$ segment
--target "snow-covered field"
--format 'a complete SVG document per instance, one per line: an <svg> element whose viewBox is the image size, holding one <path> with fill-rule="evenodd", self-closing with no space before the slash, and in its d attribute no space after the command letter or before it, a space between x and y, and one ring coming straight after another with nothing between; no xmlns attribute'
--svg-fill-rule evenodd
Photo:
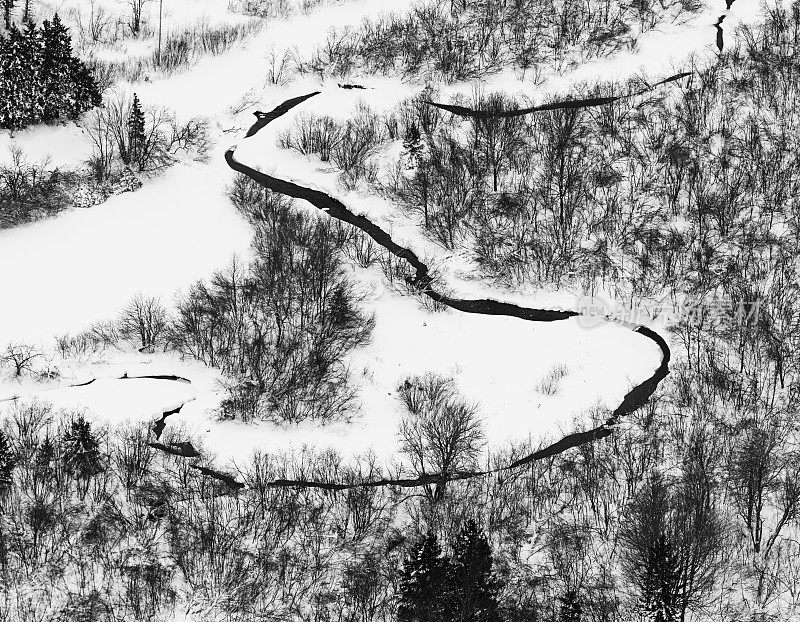
<svg viewBox="0 0 800 622"><path fill-rule="evenodd" d="M214 410L222 396L218 372L171 355L106 351L100 361L82 362L54 360L62 375L58 387L3 380L0 395L48 400L59 407L84 409L99 421L147 420L187 400L193 400L169 422L198 433L207 447L223 458L237 458L256 448L283 449L307 444L356 455L371 449L387 459L396 453L395 430L400 411L395 388L408 376L434 370L454 377L466 397L479 403L490 445L555 436L596 405L614 408L629 389L648 376L660 361L654 344L619 326L606 325L589 330L574 321L535 325L515 319L426 312L415 301L388 290L375 270L353 270L367 295L367 307L377 315L373 342L350 357L351 372L359 388L361 411L352 422L320 427L309 423L294 427L217 421ZM422 88L399 80L360 78L369 91L345 91L304 77L282 87L266 83L268 55L292 49L308 53L332 26L355 25L365 16L406 6L406 2L361 0L319 8L267 26L242 45L172 76L118 87L138 94L144 103L169 107L182 117L201 115L212 120L215 143L207 163L182 162L133 193L121 194L94 208L61 213L58 217L0 232L0 344L26 341L52 353L55 336L84 330L95 321L112 318L136 293L154 294L169 302L176 293L228 264L234 256L247 257L251 231L224 195L232 176L221 155L230 143L240 141L255 109L268 110L286 98L322 88L323 93L300 107L320 114L347 115L361 98L376 110L389 107ZM511 300L533 307L573 308L576 292L509 292L469 278L465 257L445 251L430 241L392 203L361 190L346 193L336 186L335 175L311 159L277 149L275 135L295 118L292 113L252 140L244 141L237 155L242 161L339 196L353 211L365 214L391 232L395 239L442 267L448 283L459 294ZM588 64L568 74L547 76L543 84L525 83L510 73L489 78L486 87L538 98L590 78L616 80L641 74L653 80L687 68L693 56L715 54L713 21L723 12L716 3L699 12L688 24L645 35L637 49ZM8 145L17 144L34 160L49 156L54 166L80 166L90 151L85 137L74 124L0 134L0 157L5 157ZM237 19L218 2L184 0L170 3L165 13L171 27L201 18L212 20ZM757 14L756 2L736 0L725 23L728 38L737 24L753 20ZM161 373L187 376L193 384L113 380L123 374ZM544 395L536 388L553 366L562 364L568 369L554 395ZM444 89L444 98L455 92L469 93L472 85L454 84ZM92 378L101 379L85 388L62 388ZM240 102L248 103L237 116L230 110Z"/></svg>

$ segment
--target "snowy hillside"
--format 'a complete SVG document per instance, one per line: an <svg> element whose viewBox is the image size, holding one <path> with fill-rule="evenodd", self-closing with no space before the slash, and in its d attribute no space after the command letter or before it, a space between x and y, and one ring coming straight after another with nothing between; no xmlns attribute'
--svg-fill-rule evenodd
<svg viewBox="0 0 800 622"><path fill-rule="evenodd" d="M797 394L798 222L797 6L744 0L666 3L346 0L19 0L7 3L0 33L0 534L0 622L15 620L623 620L790 620L800 611L797 523L800 512Z"/></svg>

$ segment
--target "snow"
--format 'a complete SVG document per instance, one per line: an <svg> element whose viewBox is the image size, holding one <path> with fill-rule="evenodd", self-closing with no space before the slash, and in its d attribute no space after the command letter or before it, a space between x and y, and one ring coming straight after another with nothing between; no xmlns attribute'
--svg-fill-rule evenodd
<svg viewBox="0 0 800 622"><path fill-rule="evenodd" d="M376 313L377 321L372 343L351 356L350 369L359 392L362 412L353 421L322 425L310 421L289 427L266 422L250 424L216 419L215 410L224 396L218 372L168 354L143 354L108 351L94 364L55 360L63 378L49 386L8 381L0 384L0 400L15 397L48 401L58 408L88 412L100 421L115 425L158 418L161 413L190 400L181 412L168 418L167 430L180 428L191 434L222 461L241 461L253 452L304 448L334 449L344 456L362 455L371 450L386 461L397 455L396 431L401 412L396 388L408 377L432 371L455 378L464 397L478 405L489 447L495 449L512 441L553 439L568 431L573 419L598 404L614 408L626 392L658 363L658 350L640 335L611 324L586 329L576 320L539 325L512 318L492 317L449 312L430 314L409 298L383 290L367 307ZM555 395L541 395L536 388L554 364L564 363L569 371ZM192 384L159 380L118 380L123 375L175 374L189 378ZM68 387L94 378L98 379L85 387Z"/></svg>
<svg viewBox="0 0 800 622"><path fill-rule="evenodd" d="M146 104L167 106L182 118L199 114L215 120L217 142L207 163L183 162L132 193L116 196L100 206L0 232L0 342L32 342L51 350L53 336L81 331L97 320L112 318L137 292L157 295L169 302L180 291L229 263L235 255L247 258L252 231L225 198L225 187L232 177L221 157L228 143L241 139L253 109L267 110L289 97L319 89L323 91L252 139L242 142L237 153L239 160L336 195L355 211L365 214L442 271L449 288L462 297L491 297L533 307L573 308L576 292L512 291L470 277L463 253L446 251L422 234L412 219L389 200L362 189L347 192L338 187L336 175L319 162L276 148L275 135L303 111L345 118L361 100L377 111L389 109L422 87L391 78L364 78L368 90L345 90L302 77L283 87L266 83L269 52L308 54L330 28L358 24L364 17L408 7L407 2L361 0L274 22L225 55L206 58L183 73L143 83L120 85L123 90L135 90ZM354 353L349 362L361 403L360 415L351 422L324 426L309 422L290 427L216 420L215 409L223 395L218 372L170 354L153 355L107 351L100 362L58 361L64 375L58 388L4 379L0 385L0 395L52 400L57 407L83 409L112 424L152 419L165 410L192 399L168 424L197 435L222 460L241 459L255 449L274 451L311 445L353 455L372 449L388 460L397 453L396 424L401 413L395 389L407 376L433 371L454 377L465 396L479 404L490 448L512 440L554 438L597 404L613 409L631 387L647 377L660 362L656 345L623 327L611 324L588 329L575 320L538 324L515 319L424 311L417 301L388 290L376 269L353 271L368 295L366 306L376 314L377 322L372 344ZM586 79L623 79L642 72L655 79L686 68L693 55L713 57L714 19L723 12L709 6L688 24L645 35L636 50L593 61L563 75L546 74L542 85L523 80L509 72L489 78L485 87L538 98L552 92L562 92ZM85 138L74 123L0 135L0 159L14 142L33 159L50 158L53 166L78 166L90 153ZM220 2L183 0L165 12L172 28L206 17L211 22L239 19ZM724 24L727 41L733 41L735 24L751 22L758 14L757 3L736 0ZM115 380L124 373L175 373L192 378L192 385L150 380ZM554 365L568 369L555 395L542 395L536 388ZM458 84L443 88L442 100L457 92L471 93L472 85ZM234 117L229 109L247 96L254 102ZM61 385L94 377L102 379L86 387L65 388Z"/></svg>
<svg viewBox="0 0 800 622"><path fill-rule="evenodd" d="M214 166L186 163L175 167L135 192L117 195L98 207L63 213L54 218L0 231L0 291L4 292L4 304L0 306L0 344L11 341L40 342L68 332L78 332L98 320L114 315L139 292L171 299L176 291L226 265L235 254L246 256L252 231L223 195L229 176L224 163L216 156Z"/></svg>

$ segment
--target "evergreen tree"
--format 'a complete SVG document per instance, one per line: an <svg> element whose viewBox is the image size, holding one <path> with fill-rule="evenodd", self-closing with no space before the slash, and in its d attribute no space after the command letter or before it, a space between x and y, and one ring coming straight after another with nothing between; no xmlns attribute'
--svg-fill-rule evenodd
<svg viewBox="0 0 800 622"><path fill-rule="evenodd" d="M578 597L578 593L574 590L567 590L559 599L561 603L559 618L559 622L581 622L583 610Z"/></svg>
<svg viewBox="0 0 800 622"><path fill-rule="evenodd" d="M407 169L411 172L409 183L416 199L422 205L426 228L429 228L429 195L431 182L427 156L426 145L416 123L412 123L407 129L403 144L405 150L408 155Z"/></svg>
<svg viewBox="0 0 800 622"><path fill-rule="evenodd" d="M453 546L453 557L450 567L448 607L446 618L455 622L496 622L501 620L497 598L500 586L492 571L493 561L491 548L485 536L481 533L474 520L469 520L463 526Z"/></svg>
<svg viewBox="0 0 800 622"><path fill-rule="evenodd" d="M650 476L629 507L629 519L620 530L620 540L623 547L621 558L623 568L628 579L636 588L639 594L641 611L653 622L673 622L681 617L686 604L686 583L678 553L681 549L681 525L675 522L676 497L670 484L657 470Z"/></svg>
<svg viewBox="0 0 800 622"><path fill-rule="evenodd" d="M30 30L23 32L12 22L7 35L0 46L0 127L19 129L38 120L37 95L41 84L39 79L40 51L38 40L30 35Z"/></svg>
<svg viewBox="0 0 800 622"><path fill-rule="evenodd" d="M127 164L137 164L140 170L145 167L146 153L145 119L141 104L135 92L134 94L128 121L128 154L123 155L123 161Z"/></svg>
<svg viewBox="0 0 800 622"><path fill-rule="evenodd" d="M398 622L442 622L446 620L443 608L443 596L447 589L448 563L442 556L442 551L435 534L429 532L421 541L414 546L405 562L401 576L400 599L397 615Z"/></svg>
<svg viewBox="0 0 800 622"><path fill-rule="evenodd" d="M99 443L91 428L91 424L79 415L78 418L72 421L63 439L63 459L66 470L75 477L84 483L84 495L88 485L89 479L101 470L101 458L99 448Z"/></svg>
<svg viewBox="0 0 800 622"><path fill-rule="evenodd" d="M4 498L10 491L13 483L12 477L12 473L16 463L10 444L5 434L0 429L0 499Z"/></svg>
<svg viewBox="0 0 800 622"><path fill-rule="evenodd" d="M679 608L677 600L678 596L677 592L680 576L679 560L666 535L662 533L659 538L649 548L642 600L643 609L654 622L675 622L678 618L677 612Z"/></svg>
<svg viewBox="0 0 800 622"><path fill-rule="evenodd" d="M100 93L96 81L85 64L72 54L71 40L67 29L56 14L51 22L46 20L40 30L32 22L28 22L23 32L12 22L5 37L0 36L0 128L18 129L41 121L50 122L62 117L75 118L88 109L101 103Z"/></svg>
<svg viewBox="0 0 800 622"><path fill-rule="evenodd" d="M28 123L36 123L41 119L44 111L45 95L43 86L42 65L44 58L44 49L41 30L37 28L34 22L26 21L23 35L24 47L24 53L29 65L28 81L25 91L25 99L28 103L29 117Z"/></svg>
<svg viewBox="0 0 800 622"><path fill-rule="evenodd" d="M70 61L70 72L72 79L71 85L73 90L73 95L66 108L66 116L72 119L76 118L85 111L102 104L102 98L98 85L92 73L86 65L74 56Z"/></svg>
<svg viewBox="0 0 800 622"><path fill-rule="evenodd" d="M34 459L34 472L39 479L47 479L53 474L53 466L55 455L55 448L50 438L47 436L37 449Z"/></svg>
<svg viewBox="0 0 800 622"><path fill-rule="evenodd" d="M73 69L71 65L72 53L71 40L67 29L62 23L56 12L52 21L44 20L42 28L43 56L42 61L42 75L43 91L45 103L42 118L46 122L50 122L63 116L67 116L72 98Z"/></svg>

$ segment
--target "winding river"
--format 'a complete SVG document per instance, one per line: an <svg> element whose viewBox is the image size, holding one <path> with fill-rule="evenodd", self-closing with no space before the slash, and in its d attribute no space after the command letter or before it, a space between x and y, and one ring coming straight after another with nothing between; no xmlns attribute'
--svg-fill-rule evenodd
<svg viewBox="0 0 800 622"><path fill-rule="evenodd" d="M225 158L231 169L248 177L266 189L292 198L304 200L333 218L356 227L394 255L408 263L415 273L406 280L419 292L433 300L459 312L476 314L513 317L532 322L548 322L568 320L579 316L579 312L531 308L489 299L466 299L451 297L435 290L428 266L410 249L397 244L388 233L365 217L352 212L339 200L321 191L313 189L263 173L240 162L235 158L235 146L226 151ZM646 403L669 372L670 350L665 340L656 332L644 326L634 326L632 330L657 346L661 360L654 373L627 393L620 404L603 424L593 429L568 435L548 446L506 465L488 470L427 474L409 479L382 479L353 483L279 479L267 484L274 487L311 487L332 490L346 490L352 488L386 486L415 487L465 479L513 469L554 456L567 450L609 436L620 418L631 413ZM268 113L256 113L257 120L246 133L246 138L254 136L273 121L317 95L318 91L287 100ZM583 100L583 106L604 105L609 101ZM475 113L467 108L452 112L458 114ZM561 107L576 107L576 102L564 102ZM661 82L671 81L689 74L679 74ZM547 109L553 109L556 105L549 105ZM522 114L534 112L526 109ZM444 105L429 103L444 108Z"/></svg>

